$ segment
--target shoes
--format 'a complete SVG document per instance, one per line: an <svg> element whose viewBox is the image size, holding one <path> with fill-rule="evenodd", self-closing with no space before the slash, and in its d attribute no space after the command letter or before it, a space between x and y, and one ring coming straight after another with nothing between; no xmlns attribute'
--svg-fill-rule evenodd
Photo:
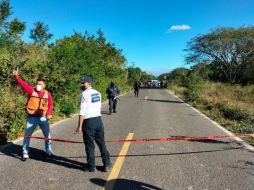
<svg viewBox="0 0 254 190"><path fill-rule="evenodd" d="M86 169L88 170L86 171L91 172L95 172L95 168L91 167L90 167Z"/></svg>
<svg viewBox="0 0 254 190"><path fill-rule="evenodd" d="M115 110L113 110L113 113L117 113L117 111Z"/></svg>
<svg viewBox="0 0 254 190"><path fill-rule="evenodd" d="M26 161L29 157L28 153L27 152L23 152L22 155L22 161Z"/></svg>
<svg viewBox="0 0 254 190"><path fill-rule="evenodd" d="M95 172L95 168L94 167L90 167L84 166L82 168L83 171L94 172Z"/></svg>
<svg viewBox="0 0 254 190"><path fill-rule="evenodd" d="M46 158L49 159L54 157L54 155L51 151L47 151L46 154Z"/></svg>
<svg viewBox="0 0 254 190"><path fill-rule="evenodd" d="M107 172L111 169L112 165L111 162L109 165L103 166L103 172Z"/></svg>
<svg viewBox="0 0 254 190"><path fill-rule="evenodd" d="M112 111L109 111L108 115L111 115L112 113Z"/></svg>

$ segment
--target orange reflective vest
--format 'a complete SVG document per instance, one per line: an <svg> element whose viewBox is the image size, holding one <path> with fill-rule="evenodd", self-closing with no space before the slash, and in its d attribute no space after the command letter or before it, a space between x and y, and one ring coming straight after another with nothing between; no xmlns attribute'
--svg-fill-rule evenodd
<svg viewBox="0 0 254 190"><path fill-rule="evenodd" d="M26 105L26 113L29 115L42 116L46 116L48 109L48 91L45 91L45 92L42 98L41 99L36 91L33 91L32 95L30 96Z"/></svg>

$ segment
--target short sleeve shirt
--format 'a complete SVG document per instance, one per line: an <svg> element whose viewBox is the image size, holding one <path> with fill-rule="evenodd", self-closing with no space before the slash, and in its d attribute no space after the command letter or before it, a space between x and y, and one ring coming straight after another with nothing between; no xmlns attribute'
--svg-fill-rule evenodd
<svg viewBox="0 0 254 190"><path fill-rule="evenodd" d="M89 88L82 92L81 96L80 105L80 110L79 115L83 115L85 119L96 117L102 116L101 115L101 94L97 91L90 87L91 88Z"/></svg>

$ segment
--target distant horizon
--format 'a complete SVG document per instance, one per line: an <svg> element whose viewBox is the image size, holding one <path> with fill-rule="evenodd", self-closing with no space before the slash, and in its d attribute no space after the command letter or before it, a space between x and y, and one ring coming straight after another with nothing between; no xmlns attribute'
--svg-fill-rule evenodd
<svg viewBox="0 0 254 190"><path fill-rule="evenodd" d="M183 67L190 67L184 63L184 55L187 53L182 50L186 48L187 42L197 35L208 33L213 29L219 27L232 27L236 28L244 26L254 26L254 1L248 0L216 0L210 1L196 0L195 2L186 0L173 1L161 0L152 0L148 2L144 0L130 0L126 2L114 0L98 0L94 1L80 0L73 1L69 0L62 1L58 0L51 1L29 0L22 1L16 0L10 0L13 14L10 19L17 18L21 21L26 22L27 28L23 36L24 41L31 42L29 35L29 31L37 21L41 21L49 27L49 32L53 34L52 41L71 35L75 32L83 33L87 31L92 34L96 34L97 29L101 29L109 42L114 43L117 48L123 50L122 54L126 57L128 66L133 65L140 68L144 71L155 76L172 71L176 68Z"/></svg>

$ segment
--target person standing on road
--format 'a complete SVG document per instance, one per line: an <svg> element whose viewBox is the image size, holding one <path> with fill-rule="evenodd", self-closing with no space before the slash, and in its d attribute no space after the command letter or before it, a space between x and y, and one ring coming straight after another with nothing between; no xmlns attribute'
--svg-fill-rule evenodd
<svg viewBox="0 0 254 190"><path fill-rule="evenodd" d="M41 78L38 78L35 87L33 87L22 80L19 76L18 68L17 70L13 70L13 75L20 86L24 89L28 96L28 99L25 110L27 115L27 122L24 136L31 136L35 129L37 125L39 125L42 131L45 138L51 138L50 131L50 125L48 121L48 120L52 118L53 101L50 92L49 92L44 88L46 87L45 80ZM29 151L30 137L25 137L23 142L23 146L22 159L24 161L29 158ZM45 140L45 148L47 157L51 157L53 154L52 155L51 141L49 140Z"/></svg>
<svg viewBox="0 0 254 190"><path fill-rule="evenodd" d="M133 86L135 97L139 98L138 97L139 93L140 85L138 81L136 81Z"/></svg>
<svg viewBox="0 0 254 190"><path fill-rule="evenodd" d="M108 100L109 100L109 114L113 113L112 112L112 109L114 113L116 113L117 101L117 100L119 97L120 91L117 85L112 81L111 81L110 85L107 89L106 91Z"/></svg>
<svg viewBox="0 0 254 190"><path fill-rule="evenodd" d="M83 134L83 139L87 156L87 166L83 167L84 171L95 172L95 152L94 139L100 150L103 164L103 172L107 172L111 166L109 153L106 147L104 136L104 128L103 123L101 117L101 95L99 92L92 88L92 78L88 76L84 76L81 80L81 88L83 91L81 95L80 107L79 118L78 126L76 130L76 134L79 134L82 130Z"/></svg>
<svg viewBox="0 0 254 190"><path fill-rule="evenodd" d="M163 81L161 79L160 84L160 88L163 88Z"/></svg>

